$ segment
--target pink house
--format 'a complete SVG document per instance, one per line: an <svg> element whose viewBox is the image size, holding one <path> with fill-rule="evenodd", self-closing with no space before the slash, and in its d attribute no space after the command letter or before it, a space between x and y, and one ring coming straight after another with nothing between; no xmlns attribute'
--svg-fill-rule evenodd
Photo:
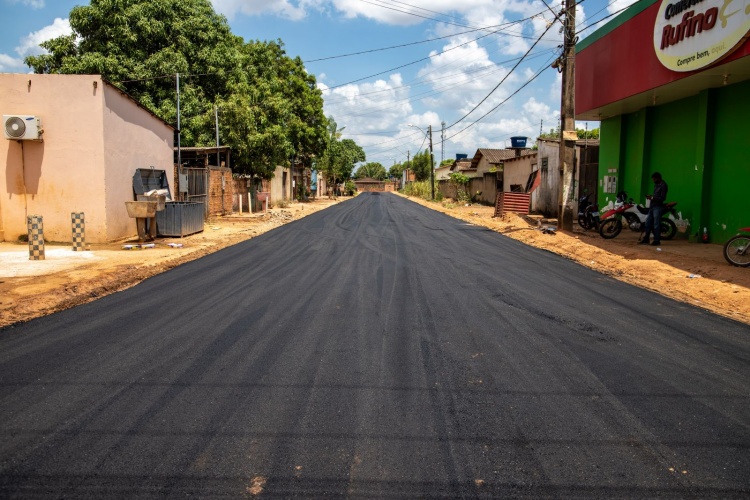
<svg viewBox="0 0 750 500"><path fill-rule="evenodd" d="M101 243L136 235L136 221L128 217L124 202L134 200L132 179L136 169L152 167L166 171L167 179L174 179L173 148L174 128L149 111L98 75L64 75L0 74L0 114L39 117L43 132L41 141L6 139L0 140L0 158L4 170L0 177L0 241L15 241L27 232L26 215L40 215L44 218L44 240L55 242L71 242L71 212L85 213L87 243ZM175 187L170 185L173 197Z"/></svg>

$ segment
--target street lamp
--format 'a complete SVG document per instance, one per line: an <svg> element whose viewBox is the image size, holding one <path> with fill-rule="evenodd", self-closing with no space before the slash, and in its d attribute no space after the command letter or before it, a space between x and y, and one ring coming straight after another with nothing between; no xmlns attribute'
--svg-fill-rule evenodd
<svg viewBox="0 0 750 500"><path fill-rule="evenodd" d="M427 136L429 136L430 165L430 180L431 196L431 200L435 200L434 185L434 161L433 154L432 133L432 129L430 124L428 127L428 132L426 133L419 127L413 124L406 124L409 126L417 129Z"/></svg>

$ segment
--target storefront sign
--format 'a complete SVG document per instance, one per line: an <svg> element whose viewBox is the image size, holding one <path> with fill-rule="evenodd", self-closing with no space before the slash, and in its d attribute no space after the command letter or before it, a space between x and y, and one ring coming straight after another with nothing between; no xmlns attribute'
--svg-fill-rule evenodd
<svg viewBox="0 0 750 500"><path fill-rule="evenodd" d="M750 33L750 0L663 0L658 13L654 29L654 47L658 58L664 66L674 71L682 72L693 71L710 65L731 53Z"/></svg>

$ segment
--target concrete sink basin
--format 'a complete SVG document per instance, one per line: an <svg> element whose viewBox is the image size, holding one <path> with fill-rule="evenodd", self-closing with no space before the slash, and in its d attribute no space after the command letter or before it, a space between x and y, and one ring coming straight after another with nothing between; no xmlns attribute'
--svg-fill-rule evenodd
<svg viewBox="0 0 750 500"><path fill-rule="evenodd" d="M134 218L151 218L155 217L158 206L158 201L154 200L155 201L127 201L125 202L129 217Z"/></svg>

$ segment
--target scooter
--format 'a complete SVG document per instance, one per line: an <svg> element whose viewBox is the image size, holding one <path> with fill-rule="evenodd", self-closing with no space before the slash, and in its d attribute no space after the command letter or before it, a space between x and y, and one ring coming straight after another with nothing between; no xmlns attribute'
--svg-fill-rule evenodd
<svg viewBox="0 0 750 500"><path fill-rule="evenodd" d="M598 205L589 201L590 194L582 196L579 200L578 211L578 224L585 230L598 229L600 217Z"/></svg>

